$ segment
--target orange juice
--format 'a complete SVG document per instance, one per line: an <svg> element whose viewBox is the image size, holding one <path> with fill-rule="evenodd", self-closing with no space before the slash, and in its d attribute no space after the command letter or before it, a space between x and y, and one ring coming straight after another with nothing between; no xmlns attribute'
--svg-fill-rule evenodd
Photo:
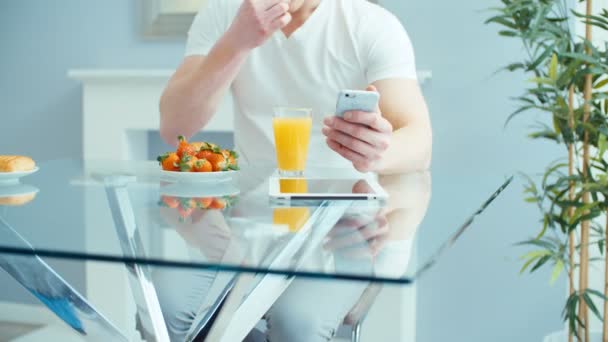
<svg viewBox="0 0 608 342"><path fill-rule="evenodd" d="M296 193L300 194L308 192L307 187L307 183L306 179L302 178L294 178L290 179L286 178L282 178L279 180L280 188L281 193Z"/></svg>
<svg viewBox="0 0 608 342"><path fill-rule="evenodd" d="M309 144L312 125L312 117L273 117L273 123L278 167L280 171L286 171L290 172L299 171L304 171L306 162Z"/></svg>
<svg viewBox="0 0 608 342"><path fill-rule="evenodd" d="M301 229L304 224L306 223L310 216L310 212L309 208L303 207L293 207L291 208L278 208L274 209L273 214L273 223L277 225L284 225L288 226L290 232L296 232Z"/></svg>

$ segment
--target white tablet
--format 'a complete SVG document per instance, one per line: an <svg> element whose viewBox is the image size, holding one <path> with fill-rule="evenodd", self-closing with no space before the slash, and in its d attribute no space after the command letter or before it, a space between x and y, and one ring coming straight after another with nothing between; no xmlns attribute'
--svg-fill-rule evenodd
<svg viewBox="0 0 608 342"><path fill-rule="evenodd" d="M282 178L272 176L269 181L269 195L271 199L284 201L285 200L386 200L389 196L375 179L360 178L334 179L326 178Z"/></svg>

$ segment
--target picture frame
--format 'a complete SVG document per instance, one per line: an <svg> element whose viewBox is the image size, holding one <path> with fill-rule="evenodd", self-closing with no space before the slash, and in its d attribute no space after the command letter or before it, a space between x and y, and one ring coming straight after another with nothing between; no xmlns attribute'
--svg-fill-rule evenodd
<svg viewBox="0 0 608 342"><path fill-rule="evenodd" d="M189 28L198 11L204 6L207 0L139 0L139 10L141 17L141 24L142 34L145 38L152 39L185 39Z"/></svg>
<svg viewBox="0 0 608 342"><path fill-rule="evenodd" d="M205 4L207 0L139 0L139 11L141 15L142 31L142 35L148 39L185 39L192 22L197 13ZM378 0L367 0L373 3L378 3Z"/></svg>

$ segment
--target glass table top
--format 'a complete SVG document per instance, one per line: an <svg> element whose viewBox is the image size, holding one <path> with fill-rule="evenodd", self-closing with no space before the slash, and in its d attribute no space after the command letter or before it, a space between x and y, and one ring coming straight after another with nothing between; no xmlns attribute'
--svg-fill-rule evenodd
<svg viewBox="0 0 608 342"><path fill-rule="evenodd" d="M266 274L386 283L409 284L438 261L443 251L455 242L458 238L509 183L509 179L491 179L486 193L468 193L455 176L445 176L438 182L432 181L430 172L424 172L378 176L378 181L390 197L385 201L337 200L274 202L268 197L268 178L275 172L272 166L246 166L230 180L218 182L172 183L163 178L156 162L147 162L58 160L41 163L40 170L17 183L0 185L0 255L21 255L182 268L258 274ZM463 212L459 220L444 220L440 229L433 229L432 248L421 251L415 247L427 217L440 216L447 206ZM315 169L307 171L307 177L334 179L363 177L340 169ZM441 187L441 196L432 197L432 184Z"/></svg>

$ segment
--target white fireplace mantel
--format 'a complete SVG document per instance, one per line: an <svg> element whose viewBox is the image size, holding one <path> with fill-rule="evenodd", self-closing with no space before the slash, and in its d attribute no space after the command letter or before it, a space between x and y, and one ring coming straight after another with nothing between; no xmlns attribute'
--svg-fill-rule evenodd
<svg viewBox="0 0 608 342"><path fill-rule="evenodd" d="M174 71L169 69L79 69L68 71L68 77L81 82L83 87L82 113L83 117L83 159L88 160L112 159L135 160L147 158L148 140L148 131L159 129L159 112L158 105L161 93ZM232 100L227 96L219 111L205 128L206 131L229 132L233 131L233 119ZM421 84L425 83L433 77L430 71L423 70L417 75Z"/></svg>
<svg viewBox="0 0 608 342"><path fill-rule="evenodd" d="M172 69L74 69L68 71L68 77L77 80L84 82L122 81L132 81L153 80L155 79L167 81L174 72ZM432 72L429 70L418 70L418 77L421 84L424 84L432 78Z"/></svg>
<svg viewBox="0 0 608 342"><path fill-rule="evenodd" d="M68 77L75 80L81 81L83 88L82 112L83 124L83 159L88 160L118 159L129 160L148 159L148 131L158 130L160 125L158 104L162 92L173 72L168 69L122 70L72 70L68 71ZM230 100L226 99L219 112L204 129L211 131L228 132L233 130L233 120Z"/></svg>

